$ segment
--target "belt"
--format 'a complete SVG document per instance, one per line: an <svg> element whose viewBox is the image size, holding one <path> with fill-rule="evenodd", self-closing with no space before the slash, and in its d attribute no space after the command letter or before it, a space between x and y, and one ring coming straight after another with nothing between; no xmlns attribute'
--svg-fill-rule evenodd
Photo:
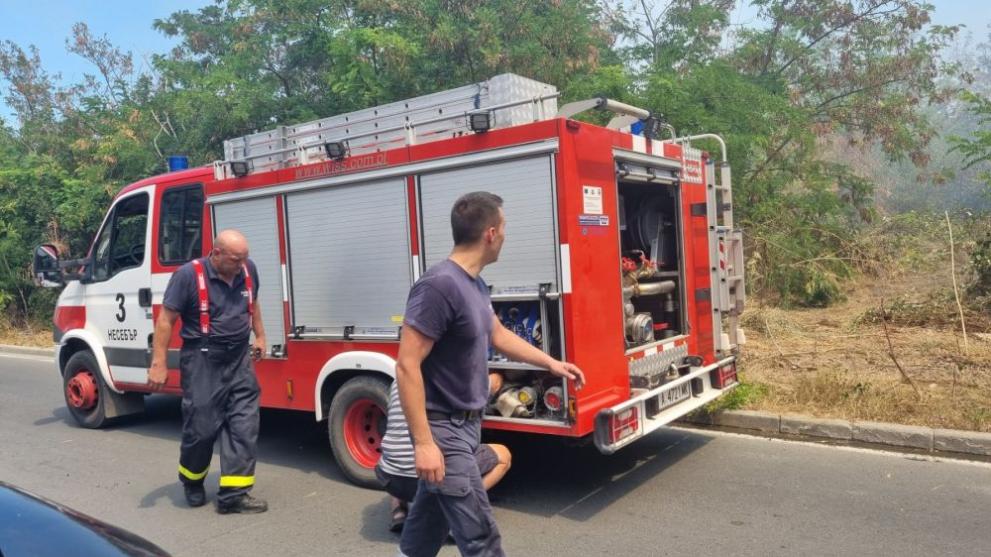
<svg viewBox="0 0 991 557"><path fill-rule="evenodd" d="M223 347L227 349L237 349L242 348L248 345L249 339L237 340L230 340L214 337L197 337L199 338L183 339L183 348L205 348L209 345L217 347Z"/></svg>
<svg viewBox="0 0 991 557"><path fill-rule="evenodd" d="M460 410L452 412L447 412L432 410L427 410L426 413L428 420L449 420L459 422L463 422L472 420L476 420L481 418L482 411L478 410Z"/></svg>

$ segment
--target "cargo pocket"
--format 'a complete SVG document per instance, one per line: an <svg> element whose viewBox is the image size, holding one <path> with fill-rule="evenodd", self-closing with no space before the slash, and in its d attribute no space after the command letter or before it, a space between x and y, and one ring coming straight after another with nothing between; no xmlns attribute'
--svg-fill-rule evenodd
<svg viewBox="0 0 991 557"><path fill-rule="evenodd" d="M488 518L481 511L482 507L478 499L478 495L472 486L469 477L458 475L446 475L440 485L425 483L427 490L443 496L441 505L446 508L452 532L459 532L468 541L485 539L489 537L491 530Z"/></svg>

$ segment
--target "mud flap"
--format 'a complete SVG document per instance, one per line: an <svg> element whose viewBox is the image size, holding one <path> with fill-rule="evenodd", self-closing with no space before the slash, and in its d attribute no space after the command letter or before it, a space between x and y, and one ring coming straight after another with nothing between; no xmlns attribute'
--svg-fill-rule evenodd
<svg viewBox="0 0 991 557"><path fill-rule="evenodd" d="M111 392L107 389L105 394L104 407L104 411L107 418L111 418L140 413L144 412L145 408L144 401L144 395L141 393L129 393L119 394Z"/></svg>

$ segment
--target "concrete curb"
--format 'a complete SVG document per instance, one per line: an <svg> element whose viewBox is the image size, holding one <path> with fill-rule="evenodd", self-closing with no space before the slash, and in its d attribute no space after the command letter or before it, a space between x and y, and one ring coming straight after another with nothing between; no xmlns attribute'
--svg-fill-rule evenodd
<svg viewBox="0 0 991 557"><path fill-rule="evenodd" d="M794 415L780 415L772 413L744 410L722 410L711 414L700 412L681 418L681 422L690 425L716 426L745 433L763 434L822 441L826 440L871 445L881 449L905 449L949 456L958 455L991 456L991 433L939 429L878 422L823 419Z"/></svg>
<svg viewBox="0 0 991 557"><path fill-rule="evenodd" d="M12 345L0 344L0 353L21 354L43 356L54 356L54 346L46 348L42 347L33 347Z"/></svg>

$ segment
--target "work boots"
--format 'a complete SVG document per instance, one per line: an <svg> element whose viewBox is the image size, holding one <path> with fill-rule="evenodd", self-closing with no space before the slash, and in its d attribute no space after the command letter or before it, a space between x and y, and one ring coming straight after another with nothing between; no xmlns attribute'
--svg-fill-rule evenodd
<svg viewBox="0 0 991 557"><path fill-rule="evenodd" d="M205 504L206 500L206 496L204 488L202 484L197 484L188 483L183 484L184 488L185 498L190 507L199 507Z"/></svg>
<svg viewBox="0 0 991 557"><path fill-rule="evenodd" d="M253 497L248 494L246 494L230 502L217 501L217 512L221 514L243 513L247 514L260 513L267 511L268 507L266 501Z"/></svg>

